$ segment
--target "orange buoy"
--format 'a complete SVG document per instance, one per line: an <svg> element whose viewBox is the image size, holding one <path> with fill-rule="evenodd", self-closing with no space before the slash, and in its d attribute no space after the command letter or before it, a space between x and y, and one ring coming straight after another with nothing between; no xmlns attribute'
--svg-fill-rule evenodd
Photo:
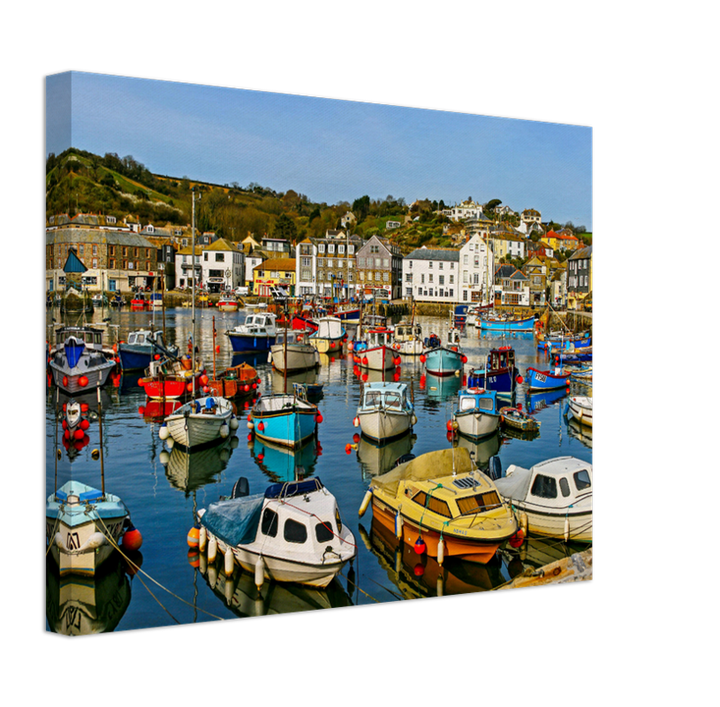
<svg viewBox="0 0 720 707"><path fill-rule="evenodd" d="M194 525L190 530L187 537L187 543L191 548L195 548L199 546L199 536L200 534L198 525Z"/></svg>

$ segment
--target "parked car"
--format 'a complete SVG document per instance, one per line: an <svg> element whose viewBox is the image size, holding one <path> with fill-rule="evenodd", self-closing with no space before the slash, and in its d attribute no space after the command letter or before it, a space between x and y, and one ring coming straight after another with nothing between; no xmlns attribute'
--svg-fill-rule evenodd
<svg viewBox="0 0 720 707"><path fill-rule="evenodd" d="M234 294L238 296L247 296L249 293L249 287L245 286L239 286L234 290Z"/></svg>

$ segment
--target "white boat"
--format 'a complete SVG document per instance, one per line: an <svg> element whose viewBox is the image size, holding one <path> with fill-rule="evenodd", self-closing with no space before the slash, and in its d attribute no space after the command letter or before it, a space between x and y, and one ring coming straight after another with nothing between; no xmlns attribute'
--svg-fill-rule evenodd
<svg viewBox="0 0 720 707"><path fill-rule="evenodd" d="M201 527L200 546L204 551L202 530L206 533L208 564L214 562L216 557L222 555L226 574L232 574L234 563L239 564L245 571L253 572L256 586L261 587L265 579L281 582L291 582L317 587L326 587L356 554L355 538L347 526L342 523L336 499L323 485L318 478L304 481L279 483L269 486L265 493L221 500L198 512Z"/></svg>
<svg viewBox="0 0 720 707"><path fill-rule="evenodd" d="M392 331L383 327L368 330L364 340L356 343L353 349L355 353L354 359L357 364L363 368L380 371L393 369L401 360L397 352L391 348Z"/></svg>
<svg viewBox="0 0 720 707"><path fill-rule="evenodd" d="M67 574L95 575L98 568L113 552L123 534L129 526L129 510L118 496L96 489L76 480L70 480L48 497L46 508L46 532L50 553L58 566L61 577Z"/></svg>
<svg viewBox="0 0 720 707"><path fill-rule="evenodd" d="M462 435L474 439L478 439L493 434L499 428L501 416L497 408L497 391L489 391L479 388L462 388L458 394L458 407L453 413L453 427Z"/></svg>
<svg viewBox="0 0 720 707"><path fill-rule="evenodd" d="M422 328L420 324L414 324L405 322L401 322L395 326L393 340L394 338L393 348L402 355L407 356L419 356L423 354L424 348L422 334Z"/></svg>
<svg viewBox="0 0 720 707"><path fill-rule="evenodd" d="M308 343L317 349L320 353L342 353L343 341L346 335L342 321L337 317L323 317L316 320L318 329L308 337Z"/></svg>
<svg viewBox="0 0 720 707"><path fill-rule="evenodd" d="M512 465L508 467L505 477L496 479L495 483L501 495L521 513L526 514L528 531L532 534L571 541L592 542L592 465L575 457L565 456L541 462L528 469Z"/></svg>
<svg viewBox="0 0 720 707"><path fill-rule="evenodd" d="M593 422L593 398L585 396L573 396L568 401L568 411L572 417L582 424L585 425L592 426Z"/></svg>
<svg viewBox="0 0 720 707"><path fill-rule="evenodd" d="M310 344L302 340L302 334L295 331L278 331L275 344L271 346L268 360L276 370L291 372L302 371L318 367L320 363L320 358L318 350Z"/></svg>
<svg viewBox="0 0 720 707"><path fill-rule="evenodd" d="M96 389L106 384L112 370L116 365L113 351L103 347L103 330L93 326L78 327L62 326L55 332L56 340L55 347L49 351L49 362L54 384L64 391L72 395Z"/></svg>
<svg viewBox="0 0 720 707"><path fill-rule="evenodd" d="M159 432L160 438L164 440L170 437L178 444L187 449L191 449L210 445L226 438L237 429L238 424L233 414L232 405L228 399L215 396L206 396L189 401L183 405L174 413L166 418Z"/></svg>
<svg viewBox="0 0 720 707"><path fill-rule="evenodd" d="M389 441L404 435L408 432L417 421L412 403L409 399L406 384L393 382L377 382L364 385L363 398L356 414L355 424L360 427L362 434L372 440L379 442Z"/></svg>
<svg viewBox="0 0 720 707"><path fill-rule="evenodd" d="M248 315L243 323L225 332L231 343L234 352L257 352L268 351L275 342L278 331L276 325L276 318L275 314L265 312Z"/></svg>

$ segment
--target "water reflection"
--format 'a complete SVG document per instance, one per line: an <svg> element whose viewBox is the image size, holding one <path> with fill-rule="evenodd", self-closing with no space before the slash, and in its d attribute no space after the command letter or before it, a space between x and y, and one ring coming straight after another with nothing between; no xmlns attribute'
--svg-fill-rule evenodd
<svg viewBox="0 0 720 707"><path fill-rule="evenodd" d="M533 414L551 406L566 396L567 393L565 389L555 390L530 394L526 393L526 408L527 412Z"/></svg>
<svg viewBox="0 0 720 707"><path fill-rule="evenodd" d="M313 475L318 456L322 454L322 448L317 438L313 435L303 447L295 450L261 440L256 437L249 443L252 456L258 466L273 483L300 480Z"/></svg>
<svg viewBox="0 0 720 707"><path fill-rule="evenodd" d="M428 373L424 378L424 385L426 393L426 398L428 403L437 403L449 400L456 396L462 384L461 378L457 376L439 377Z"/></svg>
<svg viewBox="0 0 720 707"><path fill-rule="evenodd" d="M160 452L160 462L165 468L166 476L172 486L188 494L210 483L218 483L217 477L227 466L233 451L238 445L238 439L234 435L209 448L192 451L181 450L176 444L169 453L165 450Z"/></svg>
<svg viewBox="0 0 720 707"><path fill-rule="evenodd" d="M592 443L593 439L592 434L592 427L583 425L573 418L567 418L567 425L570 436L580 441L587 448L592 449Z"/></svg>
<svg viewBox="0 0 720 707"><path fill-rule="evenodd" d="M491 457L498 454L501 444L501 438L497 431L490 436L482 439L478 441L467 438L462 435L457 435L455 438L457 446L467 449L478 467L483 471L487 471L489 467L489 461Z"/></svg>
<svg viewBox="0 0 720 707"><path fill-rule="evenodd" d="M417 438L414 434L408 432L405 436L380 446L361 435L358 442L357 457L361 467L363 480L368 480L372 477L383 474L390 470L399 458L406 454L410 453Z"/></svg>

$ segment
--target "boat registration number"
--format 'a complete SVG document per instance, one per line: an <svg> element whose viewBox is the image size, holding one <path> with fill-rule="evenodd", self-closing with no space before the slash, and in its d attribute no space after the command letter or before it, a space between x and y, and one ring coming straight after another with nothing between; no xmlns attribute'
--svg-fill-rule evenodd
<svg viewBox="0 0 720 707"><path fill-rule="evenodd" d="M545 382L546 380L546 376L543 374L538 373L537 375L536 373L536 378L538 382Z"/></svg>

